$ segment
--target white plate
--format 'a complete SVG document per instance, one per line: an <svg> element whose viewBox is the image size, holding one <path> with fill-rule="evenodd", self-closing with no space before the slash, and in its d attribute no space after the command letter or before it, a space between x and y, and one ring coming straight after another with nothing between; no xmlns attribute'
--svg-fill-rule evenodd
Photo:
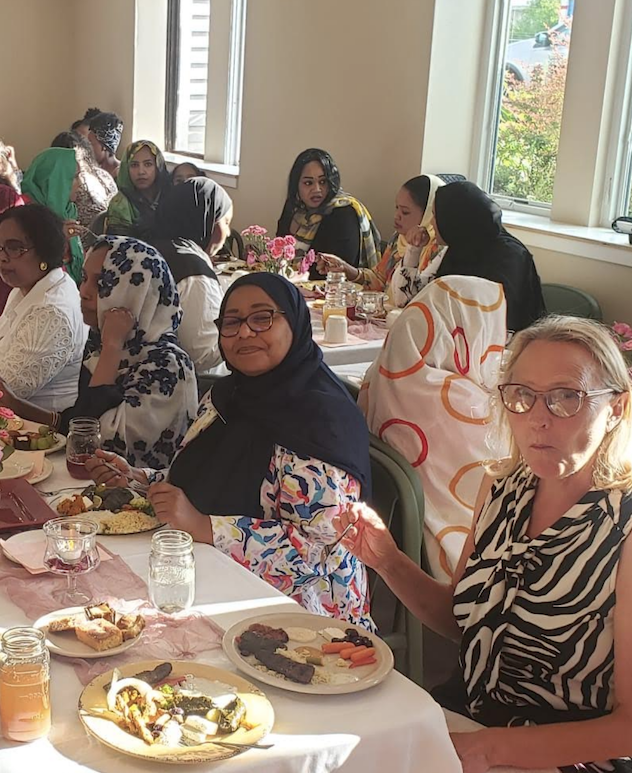
<svg viewBox="0 0 632 773"><path fill-rule="evenodd" d="M3 468L0 472L0 480L8 480L22 478L29 474L33 468L34 463L27 458L21 455L28 452L20 452L16 451L7 459L2 461Z"/></svg>
<svg viewBox="0 0 632 773"><path fill-rule="evenodd" d="M71 516L77 518L84 518L95 521L99 524L99 529L98 534L106 536L124 536L128 534L142 533L155 530L164 525L155 518L151 519L155 522L147 525L147 528L116 532L114 533L101 531L100 521L104 518L120 514L120 511L114 512L107 510L98 510L89 510L76 516ZM80 494L87 486L82 489L68 490L52 498L48 502L49 506L55 511L59 517L65 517L57 511L57 506L63 499L70 498L77 494Z"/></svg>
<svg viewBox="0 0 632 773"><path fill-rule="evenodd" d="M62 449L66 446L66 436L58 432L55 432L57 439L56 443L51 447L44 450L45 455L50 455ZM22 430L25 432L38 432L40 424L28 420L24 420ZM21 451L21 453L30 453L30 451Z"/></svg>
<svg viewBox="0 0 632 773"><path fill-rule="evenodd" d="M124 642L117 647L101 651L96 651L77 639L73 631L54 633L48 633L48 624L58 618L83 612L84 607L70 607L65 609L58 610L43 616L34 623L33 627L40 629L46 634L46 643L52 653L67 657L78 657L88 659L93 659L120 654L136 644L142 636L142 632L137 636Z"/></svg>
<svg viewBox="0 0 632 773"><path fill-rule="evenodd" d="M227 630L223 638L223 649L232 663L248 676L270 685L295 692L311 694L339 694L362 691L376 685L385 679L394 667L394 659L391 649L375 634L369 634L365 629L337 619L300 612L257 615L237 623ZM338 655L327 656L325 666L316 668L316 673L323 673L340 675L353 680L342 684L322 683L299 684L286 679L281 675L261 670L255 666L257 662L254 656L244 657L238 650L236 638L254 623L260 623L276 628L294 627L311 629L316 632L328 628L339 628L342 639L346 628L353 628L373 641L378 663L354 669L343 669L335 666ZM307 645L318 648L328 640L318 634L315 640ZM287 645L289 650L301 647L301 643L290 640Z"/></svg>
<svg viewBox="0 0 632 773"><path fill-rule="evenodd" d="M39 475L32 477L28 477L28 482L32 485L39 483L47 479L52 473L54 468L52 462L45 458L44 461L42 471Z"/></svg>

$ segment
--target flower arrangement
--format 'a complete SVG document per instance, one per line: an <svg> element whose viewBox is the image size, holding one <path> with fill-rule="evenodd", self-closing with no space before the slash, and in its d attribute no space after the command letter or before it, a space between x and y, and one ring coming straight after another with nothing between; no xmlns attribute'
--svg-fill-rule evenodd
<svg viewBox="0 0 632 773"><path fill-rule="evenodd" d="M310 250L302 257L296 255L296 239L290 235L280 237L268 238L268 230L256 224L245 229L241 232L244 242L247 265L251 268L284 275L289 278L294 270L301 274L307 272L316 259L315 251Z"/></svg>
<svg viewBox="0 0 632 773"><path fill-rule="evenodd" d="M0 472L3 468L3 460L5 460L14 452L14 448L9 442L9 435L7 431L8 420L15 418L15 415L13 411L4 407L0 407ZM4 393L0 391L0 399Z"/></svg>
<svg viewBox="0 0 632 773"><path fill-rule="evenodd" d="M612 326L612 334L629 368L629 373L632 379L632 327L626 323L616 322Z"/></svg>

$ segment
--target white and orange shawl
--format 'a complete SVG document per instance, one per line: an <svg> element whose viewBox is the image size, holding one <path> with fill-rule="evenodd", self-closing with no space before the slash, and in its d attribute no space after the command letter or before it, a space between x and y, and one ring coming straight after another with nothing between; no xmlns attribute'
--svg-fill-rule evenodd
<svg viewBox="0 0 632 773"><path fill-rule="evenodd" d="M464 276L448 276L428 284L408 305L390 331L382 352L366 374L359 400L371 431L397 450L411 463L421 480L425 495L425 517L424 542L432 575L439 580L451 579L472 522L475 501L484 473L482 462L497 454L488 446L489 398L497 383L506 335L506 307L502 285L483 279Z"/></svg>

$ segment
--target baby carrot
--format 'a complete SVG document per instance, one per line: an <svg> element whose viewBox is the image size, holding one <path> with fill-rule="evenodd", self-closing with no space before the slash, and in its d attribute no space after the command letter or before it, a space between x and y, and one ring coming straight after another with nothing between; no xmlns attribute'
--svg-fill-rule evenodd
<svg viewBox="0 0 632 773"><path fill-rule="evenodd" d="M360 667L377 663L377 659L374 657L369 657L368 659L355 661L350 664L350 668Z"/></svg>
<svg viewBox="0 0 632 773"><path fill-rule="evenodd" d="M321 651L325 654L333 654L338 653L345 649L349 648L349 642L345 641L343 642L336 642L324 643L321 648Z"/></svg>
<svg viewBox="0 0 632 773"><path fill-rule="evenodd" d="M364 645L359 647L353 646L345 649L340 652L340 657L345 660L350 659L353 654L358 653L367 649Z"/></svg>
<svg viewBox="0 0 632 773"><path fill-rule="evenodd" d="M350 659L353 662L355 662L369 658L374 656L375 652L375 648L369 648L364 647L360 648L357 648L355 652L351 654Z"/></svg>

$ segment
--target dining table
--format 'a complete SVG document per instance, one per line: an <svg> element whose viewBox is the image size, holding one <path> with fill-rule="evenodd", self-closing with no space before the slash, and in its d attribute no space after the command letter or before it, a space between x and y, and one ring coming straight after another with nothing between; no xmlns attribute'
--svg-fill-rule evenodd
<svg viewBox="0 0 632 773"><path fill-rule="evenodd" d="M267 684L257 684L271 702L275 718L272 730L264 742L273 748L247 750L227 760L187 765L190 770L212 773L331 773L368 773L389 770L395 773L462 773L461 764L450 741L449 730L468 733L482 727L473 721L442 710L429 693L393 669L382 682L364 691L331 695L297 693ZM52 727L48 736L28 743L16 743L0 737L0 773L30 773L41 768L46 773L77 773L82 770L103 773L156 772L159 763L133 758L106 746L87 733L79 719L78 702L83 688L74 662L56 654L51 655L51 691ZM195 543L196 585L192 612L212 622L219 635L217 643L191 659L236 674L240 673L220 646L222 632L250 617L281 613L306 613L303 608L211 545ZM139 579L146 581L152 531L133 535L99 536L99 543L114 556L118 556ZM73 479L66 469L64 452L52 454L53 473L35 487L48 502L65 492L82 489L86 482ZM0 589L0 629L34 623L9 597L4 588ZM492 773L533 773L515 768L494 768ZM142 636L134 648L140 661L145 659ZM0 573L9 560L0 552ZM23 583L28 584L30 577L24 569ZM186 612L180 624L186 626Z"/></svg>

